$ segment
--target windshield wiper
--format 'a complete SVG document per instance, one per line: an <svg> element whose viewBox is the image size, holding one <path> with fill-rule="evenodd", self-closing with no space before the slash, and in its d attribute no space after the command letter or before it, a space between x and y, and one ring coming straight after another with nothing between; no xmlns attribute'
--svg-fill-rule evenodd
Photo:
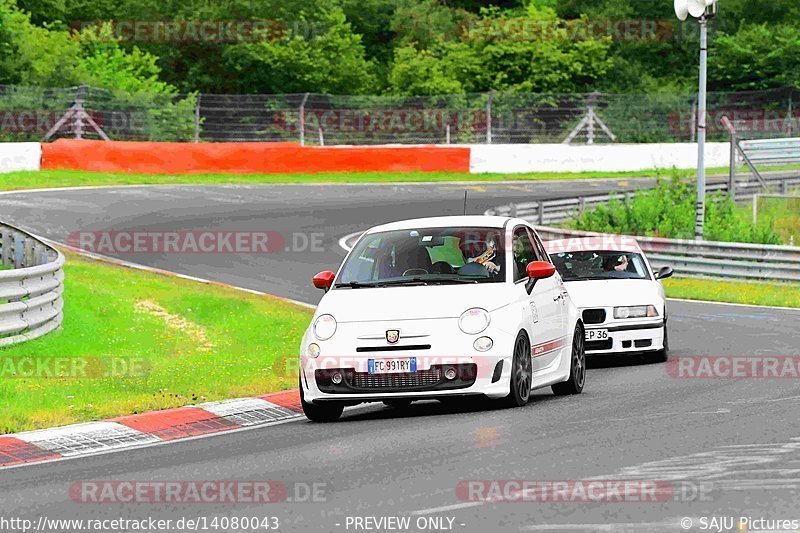
<svg viewBox="0 0 800 533"><path fill-rule="evenodd" d="M383 282L364 282L353 281L345 283L338 283L333 286L336 288L351 288L355 289L360 288L365 288L378 287L383 286Z"/></svg>
<svg viewBox="0 0 800 533"><path fill-rule="evenodd" d="M461 283L474 284L478 283L478 279L460 278L454 278L444 277L442 278L426 278L424 281L434 283L445 283L449 282L456 283Z"/></svg>

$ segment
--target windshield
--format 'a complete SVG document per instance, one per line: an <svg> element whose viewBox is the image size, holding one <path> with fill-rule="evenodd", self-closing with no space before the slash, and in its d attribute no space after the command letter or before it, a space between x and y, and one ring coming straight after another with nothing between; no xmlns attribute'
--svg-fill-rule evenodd
<svg viewBox="0 0 800 533"><path fill-rule="evenodd" d="M564 281L596 280L613 279L651 279L644 258L638 253L611 251L579 251L551 254L551 258L561 276Z"/></svg>
<svg viewBox="0 0 800 533"><path fill-rule="evenodd" d="M495 228L465 228L453 227L389 231L364 236L349 255L336 282L335 287L385 286L390 285L418 284L476 283L501 282L505 280L504 259L502 249L502 230Z"/></svg>

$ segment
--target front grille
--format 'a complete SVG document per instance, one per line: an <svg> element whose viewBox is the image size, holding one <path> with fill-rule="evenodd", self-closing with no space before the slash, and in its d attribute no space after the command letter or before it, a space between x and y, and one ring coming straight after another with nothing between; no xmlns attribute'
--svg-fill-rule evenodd
<svg viewBox="0 0 800 533"><path fill-rule="evenodd" d="M613 339L609 338L604 340L594 341L587 341L585 344L585 349L589 351L600 350L608 350L612 349L613 345Z"/></svg>
<svg viewBox="0 0 800 533"><path fill-rule="evenodd" d="M421 387L434 385L440 381L442 377L442 372L440 368L435 367L429 370L422 370L411 373L385 374L372 374L356 372L352 373L352 377L348 380L348 384L355 388L362 389L400 389Z"/></svg>
<svg viewBox="0 0 800 533"><path fill-rule="evenodd" d="M605 309L585 309L582 314L584 324L600 324L606 321L606 313Z"/></svg>
<svg viewBox="0 0 800 533"><path fill-rule="evenodd" d="M319 369L315 371L316 384L322 392L334 394L339 393L371 393L451 390L455 389L466 388L474 384L477 376L477 365L471 363L452 365L436 365L427 370L420 370L410 373L372 374L361 372L355 372L353 368L343 369ZM455 378L451 380L446 379L444 373L447 368L453 368L457 371ZM343 375L343 381L338 384L334 384L331 378L337 371Z"/></svg>
<svg viewBox="0 0 800 533"><path fill-rule="evenodd" d="M367 347L357 347L356 351L360 353L367 352L378 352L395 351L414 350L416 351L427 350L431 348L431 344L426 344L424 345L393 345L389 346Z"/></svg>

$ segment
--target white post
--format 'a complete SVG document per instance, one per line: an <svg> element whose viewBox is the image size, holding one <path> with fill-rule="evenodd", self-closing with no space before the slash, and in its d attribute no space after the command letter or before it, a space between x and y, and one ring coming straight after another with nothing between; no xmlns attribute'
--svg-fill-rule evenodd
<svg viewBox="0 0 800 533"><path fill-rule="evenodd" d="M446 144L449 145L451 144L451 137L450 126L448 123L446 126Z"/></svg>
<svg viewBox="0 0 800 533"><path fill-rule="evenodd" d="M704 156L706 133L706 101L707 67L708 27L708 18L704 15L700 18L701 40L698 111L698 157L697 182L695 233L695 240L703 240L703 233L705 206L705 165Z"/></svg>
<svg viewBox="0 0 800 533"><path fill-rule="evenodd" d="M299 109L299 125L300 145L303 146L305 145L305 105L309 96L309 93L305 93Z"/></svg>

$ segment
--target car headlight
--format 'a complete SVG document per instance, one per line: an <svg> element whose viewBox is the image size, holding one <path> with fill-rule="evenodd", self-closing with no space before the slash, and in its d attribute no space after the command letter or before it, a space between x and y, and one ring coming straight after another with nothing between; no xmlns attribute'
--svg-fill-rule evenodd
<svg viewBox="0 0 800 533"><path fill-rule="evenodd" d="M484 336L478 338L474 341L473 346L475 350L481 352L485 352L491 349L493 345L493 340L489 337Z"/></svg>
<svg viewBox="0 0 800 533"><path fill-rule="evenodd" d="M312 343L308 345L307 350L307 355L312 358L316 358L320 355L321 351L319 345L315 343Z"/></svg>
<svg viewBox="0 0 800 533"><path fill-rule="evenodd" d="M489 326L491 318L488 312L481 308L471 308L464 312L459 319L459 327L465 334L477 334L482 332Z"/></svg>
<svg viewBox="0 0 800 533"><path fill-rule="evenodd" d="M323 314L316 319L313 326L314 335L320 340L324 341L330 339L335 334L337 327L337 323L334 317L329 314Z"/></svg>
<svg viewBox="0 0 800 533"><path fill-rule="evenodd" d="M645 306L637 306L615 307L614 310L614 318L617 319L638 318L651 317L655 317L659 316L655 306L651 305Z"/></svg>

